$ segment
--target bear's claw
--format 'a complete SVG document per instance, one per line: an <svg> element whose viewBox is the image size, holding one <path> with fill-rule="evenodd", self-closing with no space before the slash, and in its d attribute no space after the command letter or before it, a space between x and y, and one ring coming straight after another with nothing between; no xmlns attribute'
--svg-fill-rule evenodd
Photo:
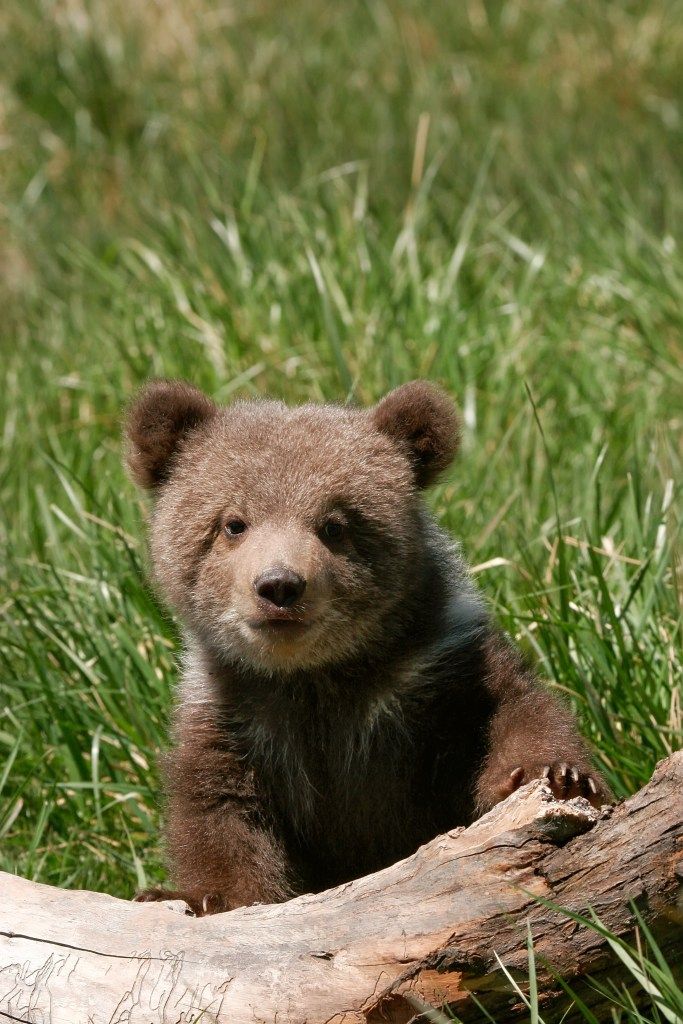
<svg viewBox="0 0 683 1024"><path fill-rule="evenodd" d="M576 766L565 762L557 762L544 766L539 775L534 771L527 771L521 766L516 767L510 774L506 788L511 794L523 784L539 777L547 783L553 794L558 799L570 799L581 796L588 800L594 807L599 808L604 801L604 794L601 794L594 778L589 772L583 771Z"/></svg>

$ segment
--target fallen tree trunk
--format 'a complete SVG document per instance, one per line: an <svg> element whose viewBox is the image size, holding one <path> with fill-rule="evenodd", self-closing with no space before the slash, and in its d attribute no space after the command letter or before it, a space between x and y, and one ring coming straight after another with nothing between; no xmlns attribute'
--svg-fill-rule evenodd
<svg viewBox="0 0 683 1024"><path fill-rule="evenodd" d="M601 937L536 901L535 895L581 913L591 904L609 929L626 936L633 928L634 901L673 963L683 959L682 880L683 752L659 764L651 782L627 802L601 815L582 800L557 802L540 780L524 787L466 830L460 829L436 838L409 858L375 874L317 895L306 895L281 905L251 907L199 920L171 911L170 904L134 904L102 894L61 890L0 873L0 1020L50 1024L255 1024L378 1024L383 1021L405 1024L427 1007L449 1003L463 1020L483 1019L472 999L473 992L499 1021L519 1019L523 1010L503 976L493 951L516 977L525 977L527 921L532 929L537 958L546 960L575 986L587 973L616 972L618 965ZM539 978L550 1019L561 1010L552 976L541 968Z"/></svg>

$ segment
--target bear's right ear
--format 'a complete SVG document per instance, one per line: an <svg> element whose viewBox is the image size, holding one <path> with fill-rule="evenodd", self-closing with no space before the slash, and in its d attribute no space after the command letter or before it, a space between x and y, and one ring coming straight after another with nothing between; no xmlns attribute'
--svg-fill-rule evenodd
<svg viewBox="0 0 683 1024"><path fill-rule="evenodd" d="M412 464L416 485L421 488L429 486L452 461L457 451L459 442L459 423L453 402L446 392L436 385L424 380L415 380L396 388L381 400L370 412L377 429L391 438L406 455Z"/></svg>
<svg viewBox="0 0 683 1024"><path fill-rule="evenodd" d="M127 417L125 431L127 443L126 460L133 479L144 488L156 488L169 479L174 457L182 440L193 430L213 417L217 410L216 405L198 389L184 381L174 380L152 380L145 385L131 405Z"/></svg>

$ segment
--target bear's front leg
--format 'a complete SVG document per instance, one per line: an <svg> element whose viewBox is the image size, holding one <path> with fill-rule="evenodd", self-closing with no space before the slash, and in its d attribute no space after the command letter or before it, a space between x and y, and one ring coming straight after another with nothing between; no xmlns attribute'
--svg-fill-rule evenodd
<svg viewBox="0 0 683 1024"><path fill-rule="evenodd" d="M540 777L546 780L556 798L564 800L583 795L595 808L612 801L613 797L599 773L592 768L586 747L567 708L539 684L532 672L525 667L519 655L505 639L494 634L487 641L484 649L485 685L494 702L487 738L487 754L476 784L477 809L482 813L504 799L522 785Z"/></svg>
<svg viewBox="0 0 683 1024"><path fill-rule="evenodd" d="M207 719L194 717L180 724L178 745L165 759L167 791L166 845L172 885L169 889L151 888L138 893L134 899L144 902L183 898L198 917L256 903L273 903L282 901L293 895L290 870L284 848L268 825L264 811L259 802L250 771L231 750L220 730Z"/></svg>
<svg viewBox="0 0 683 1024"><path fill-rule="evenodd" d="M242 808L226 803L212 811L199 812L172 793L169 804L169 815L166 828L168 856L172 885L169 889L158 887L143 890L134 897L139 902L180 899L187 903L196 916L205 916L256 903L280 902L292 895L282 849L270 833L250 820Z"/></svg>

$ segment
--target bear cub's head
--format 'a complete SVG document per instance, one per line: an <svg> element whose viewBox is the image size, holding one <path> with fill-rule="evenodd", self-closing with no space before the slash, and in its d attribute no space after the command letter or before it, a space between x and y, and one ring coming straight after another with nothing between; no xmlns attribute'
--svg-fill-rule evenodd
<svg viewBox="0 0 683 1024"><path fill-rule="evenodd" d="M128 466L135 481L154 493L150 543L155 576L164 595L194 635L222 662L246 665L269 674L311 669L355 656L390 633L392 624L400 620L424 558L426 521L419 492L450 463L457 449L458 423L450 397L434 385L420 380L398 387L371 409L311 404L290 408L276 401L240 401L222 408L193 386L180 381L157 380L146 384L131 407L126 425Z"/></svg>

